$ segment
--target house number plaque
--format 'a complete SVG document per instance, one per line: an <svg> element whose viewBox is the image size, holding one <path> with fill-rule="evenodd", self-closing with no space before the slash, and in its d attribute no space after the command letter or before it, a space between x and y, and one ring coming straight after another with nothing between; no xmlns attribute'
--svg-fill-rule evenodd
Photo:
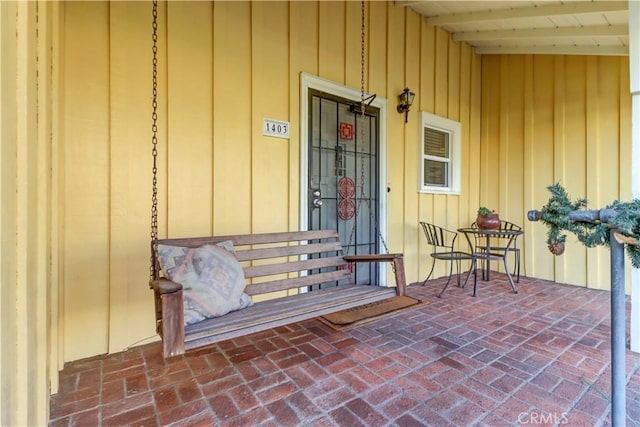
<svg viewBox="0 0 640 427"><path fill-rule="evenodd" d="M287 139L289 139L290 135L290 129L289 122L273 120L274 119L263 118L263 135Z"/></svg>

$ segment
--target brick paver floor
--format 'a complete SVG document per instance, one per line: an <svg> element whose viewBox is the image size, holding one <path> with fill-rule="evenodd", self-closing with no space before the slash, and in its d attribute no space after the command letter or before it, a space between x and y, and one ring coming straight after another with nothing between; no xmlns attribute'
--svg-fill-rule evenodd
<svg viewBox="0 0 640 427"><path fill-rule="evenodd" d="M522 277L518 294L512 294L504 275L494 273L491 282L479 282L479 297L471 297L471 288L450 287L441 299L434 297L443 285L442 279L431 281L425 286L410 285L408 295L429 299L430 304L337 332L316 319L213 345L164 361L158 342L121 352L68 363L61 373L59 393L51 397L51 426L360 426L497 426L534 425L611 426L610 293ZM640 425L640 354L626 351L627 390L627 426Z"/></svg>

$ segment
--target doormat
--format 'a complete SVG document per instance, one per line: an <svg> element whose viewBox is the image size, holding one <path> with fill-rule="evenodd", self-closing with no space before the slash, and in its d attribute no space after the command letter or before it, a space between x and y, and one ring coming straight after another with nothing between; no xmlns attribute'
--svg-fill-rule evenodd
<svg viewBox="0 0 640 427"><path fill-rule="evenodd" d="M412 308L428 304L428 302L405 296L397 296L387 299L324 315L319 318L322 322L335 329L341 329L357 325L381 318L388 315L393 314Z"/></svg>

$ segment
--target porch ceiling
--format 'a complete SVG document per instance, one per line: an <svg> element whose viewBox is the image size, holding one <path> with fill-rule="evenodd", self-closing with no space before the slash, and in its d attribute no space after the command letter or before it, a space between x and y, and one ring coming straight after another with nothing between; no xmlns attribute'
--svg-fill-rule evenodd
<svg viewBox="0 0 640 427"><path fill-rule="evenodd" d="M477 54L564 54L587 55L608 55L629 56L628 2L609 0L577 1L573 0L557 1L456 1L396 0L394 4L398 7L409 7L425 17L428 24L441 27L451 33L453 40L465 42L473 46Z"/></svg>

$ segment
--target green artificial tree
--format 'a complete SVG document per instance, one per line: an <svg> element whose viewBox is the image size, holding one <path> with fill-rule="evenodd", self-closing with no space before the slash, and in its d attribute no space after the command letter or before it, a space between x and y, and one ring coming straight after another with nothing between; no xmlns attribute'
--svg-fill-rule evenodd
<svg viewBox="0 0 640 427"><path fill-rule="evenodd" d="M604 246L610 246L610 228L616 228L623 237L626 244L626 252L634 268L640 268L640 247L637 243L640 239L640 200L635 199L630 202L615 201L606 207L614 212L607 223L597 222L582 222L570 220L568 215L573 211L587 209L587 199L579 199L573 202L567 192L560 184L557 183L546 188L552 193L549 201L540 211L539 219L548 227L547 238L547 243L551 252L557 255L562 254L568 231L572 233L587 247Z"/></svg>

